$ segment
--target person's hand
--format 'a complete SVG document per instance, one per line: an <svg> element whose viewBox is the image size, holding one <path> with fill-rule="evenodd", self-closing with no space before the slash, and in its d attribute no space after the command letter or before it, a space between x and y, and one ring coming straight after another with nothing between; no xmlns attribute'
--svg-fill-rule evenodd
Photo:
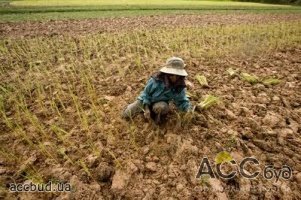
<svg viewBox="0 0 301 200"><path fill-rule="evenodd" d="M190 110L189 108L188 112L194 113L195 109L196 109L196 105L191 105Z"/></svg>
<svg viewBox="0 0 301 200"><path fill-rule="evenodd" d="M145 110L144 112L144 116L146 120L150 120L151 118L150 111L149 110Z"/></svg>
<svg viewBox="0 0 301 200"><path fill-rule="evenodd" d="M188 80L186 78L185 83L188 89L194 89L194 84Z"/></svg>
<svg viewBox="0 0 301 200"><path fill-rule="evenodd" d="M145 119L150 120L151 118L150 111L148 107L149 106L146 106L144 111L144 115Z"/></svg>

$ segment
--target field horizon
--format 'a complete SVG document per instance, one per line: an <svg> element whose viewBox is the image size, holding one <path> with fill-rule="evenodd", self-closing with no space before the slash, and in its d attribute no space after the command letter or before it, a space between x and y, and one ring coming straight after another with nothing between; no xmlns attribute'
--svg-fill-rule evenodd
<svg viewBox="0 0 301 200"><path fill-rule="evenodd" d="M159 15L182 14L200 14L214 12L220 13L235 12L239 12L268 13L301 13L301 6L288 5L270 4L246 2L226 1L185 1L181 0L159 1L139 1L135 0L127 1L100 1L92 0L83 2L79 0L75 1L33 1L23 0L21 1L4 1L0 2L0 13L1 17L0 22L36 21L43 21L65 19L89 19L97 18L142 16Z"/></svg>

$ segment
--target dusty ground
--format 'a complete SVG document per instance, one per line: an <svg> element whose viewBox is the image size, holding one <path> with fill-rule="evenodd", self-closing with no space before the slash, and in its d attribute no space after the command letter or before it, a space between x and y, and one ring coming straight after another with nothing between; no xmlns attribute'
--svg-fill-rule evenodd
<svg viewBox="0 0 301 200"><path fill-rule="evenodd" d="M127 18L127 17L112 19L98 19L76 20L53 21L43 22L32 22L10 23L0 23L0 37L22 37L49 36L65 34L69 35L80 34L110 32L128 29L130 30L140 28L170 27L177 26L204 26L212 24L216 24L220 25L225 24L255 24L259 23L282 22L296 20L300 20L301 16L300 14L230 14L204 14L202 15L186 15L164 16L148 16Z"/></svg>
<svg viewBox="0 0 301 200"><path fill-rule="evenodd" d="M119 114L126 104L134 100L133 94L137 94L140 87L147 80L150 70L137 79L121 81L117 75L101 81L95 80L101 91L106 95L107 107L104 111L106 115L103 130L95 127L94 131L97 136L95 143L101 153L97 156L82 154L86 147L80 144L87 138L81 134L73 136L78 138L78 145L66 150L69 155L81 155L91 171L91 177L87 176L83 170L67 162L55 166L51 160L41 160L42 156L37 152L23 152L27 160L23 166L36 165L45 180L62 180L71 184L75 191L70 193L1 193L5 199L13 199L17 197L21 199L218 199L301 199L301 139L301 47L296 46L274 52L270 52L263 57L254 57L247 59L238 59L230 56L217 60L215 64L210 60L199 58L190 58L187 62L187 68L191 78L201 71L207 76L210 88L201 88L194 79L190 78L196 87L190 92L194 95L191 102L197 102L202 95L212 93L221 97L222 101L218 106L206 111L196 112L193 120L189 122L177 123L175 114L171 115L166 125L159 127L145 122L141 116L136 117L131 125L120 118ZM206 155L213 164L214 157L222 150L228 151L238 161L247 156L252 156L260 160L260 170L267 164L273 164L278 171L284 164L293 168L293 177L289 180L265 180L262 176L252 180L245 179L240 175L233 180L213 179L203 183L195 178L200 161ZM5 24L2 33L6 36L32 36L63 32L68 34L75 31L80 34L111 30L116 30L116 26L121 23L136 27L145 23L157 24L152 19L157 17L144 17L140 23L134 19L122 19L115 21L105 20L100 22L92 20L90 24L78 21L69 22L66 26L65 22L50 22L45 26L40 23L18 24ZM211 18L207 16L164 17L164 24L168 22L174 22L187 20L191 23L196 21L200 25L210 23L232 23L257 23L267 18L259 16L252 18L242 15L234 20L230 14L227 19ZM237 77L231 78L225 72L229 66L260 76L275 75L283 81L277 86L265 86L261 84L252 85L241 80ZM0 168L1 182L8 184L12 179L22 182L25 178L18 175L13 165L5 162L4 158L0 158ZM22 150L22 144L15 143L7 134L0 140L6 145ZM299 19L297 15L275 16L282 21ZM220 186L232 188L224 191L217 191ZM118 164L110 152L112 152L122 162ZM8 130L2 122L0 127L3 132ZM44 120L52 121L46 115ZM112 130L113 136L107 133ZM78 30L79 25L85 26ZM113 89L107 85L114 85ZM117 105L111 109L110 105ZM127 131L124 127L131 127Z"/></svg>

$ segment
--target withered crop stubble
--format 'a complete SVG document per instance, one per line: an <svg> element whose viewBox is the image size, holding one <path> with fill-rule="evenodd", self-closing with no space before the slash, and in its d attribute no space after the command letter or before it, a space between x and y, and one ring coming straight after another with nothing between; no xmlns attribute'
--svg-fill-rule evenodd
<svg viewBox="0 0 301 200"><path fill-rule="evenodd" d="M78 176L87 183L98 180L94 173L95 168L91 160L101 157L110 161L113 167L117 169L123 169L126 162L134 156L137 149L146 144L141 141L141 134L159 130L133 122L129 124L120 118L120 114L125 105L133 100L141 90L149 75L160 67L166 58L172 55L183 57L187 63L188 70L193 78L198 74L205 74L211 88L202 89L195 81L197 89L188 92L193 94L192 102L196 103L201 101L201 95L210 94L221 96L224 101L235 101L235 96L231 98L224 93L224 88L219 84L228 82L228 76L220 72L232 67L231 62L248 65L247 61L272 55L286 48L295 48L300 50L301 40L301 21L270 24L251 25L215 25L204 28L161 28L98 34L83 36L41 36L34 38L4 38L0 40L0 58L1 62L0 71L0 125L1 137L0 154L9 167L10 180L21 182L28 179L46 183L52 175L47 173L46 168L59 166ZM242 82L237 89L239 92L246 83ZM3 178L3 183L9 183L8 179ZM258 69L259 74L265 72ZM210 121L212 116L207 113ZM249 73L255 73L253 68ZM222 67L222 63L229 63Z"/></svg>

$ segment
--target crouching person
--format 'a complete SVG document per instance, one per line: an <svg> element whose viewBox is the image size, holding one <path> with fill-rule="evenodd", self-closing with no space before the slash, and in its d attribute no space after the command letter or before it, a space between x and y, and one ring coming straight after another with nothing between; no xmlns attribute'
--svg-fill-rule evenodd
<svg viewBox="0 0 301 200"><path fill-rule="evenodd" d="M135 102L127 106L123 113L123 118L129 119L139 113L144 113L144 117L148 120L152 119L158 124L162 123L162 122L170 110L169 106L169 102L173 101L178 109L178 110L186 112L191 109L191 105L186 95L186 91L185 78L188 74L184 68L185 66L184 61L180 58L176 57L172 57L167 60L165 65L160 70L160 71L151 76L142 92Z"/></svg>

